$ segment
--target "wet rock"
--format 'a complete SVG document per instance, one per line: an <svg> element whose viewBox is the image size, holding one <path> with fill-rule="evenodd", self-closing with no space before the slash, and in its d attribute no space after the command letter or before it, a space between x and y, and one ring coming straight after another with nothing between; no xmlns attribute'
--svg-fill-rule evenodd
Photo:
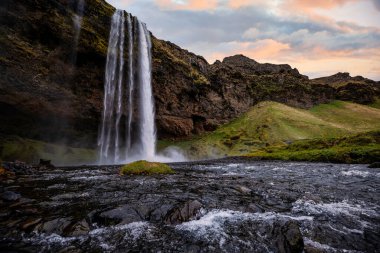
<svg viewBox="0 0 380 253"><path fill-rule="evenodd" d="M304 246L303 238L298 225L295 221L286 221L285 224L281 224L282 222L276 225L273 231L275 245L280 253L295 253L299 252L299 253L303 252Z"/></svg>
<svg viewBox="0 0 380 253"><path fill-rule="evenodd" d="M237 189L240 193L245 194L250 194L251 193L251 189L248 188L244 186L238 186Z"/></svg>
<svg viewBox="0 0 380 253"><path fill-rule="evenodd" d="M54 234L62 235L65 229L70 225L71 221L71 219L67 218L59 218L43 223L40 228L40 232L48 234L56 233Z"/></svg>
<svg viewBox="0 0 380 253"><path fill-rule="evenodd" d="M304 252L307 253L329 253L325 250L320 248L313 247L309 245L308 245L306 246L305 247Z"/></svg>
<svg viewBox="0 0 380 253"><path fill-rule="evenodd" d="M375 162L371 164L367 167L370 168L380 168L380 162Z"/></svg>
<svg viewBox="0 0 380 253"><path fill-rule="evenodd" d="M74 246L71 246L67 247L57 252L60 253L79 253L83 252L83 251L79 249Z"/></svg>
<svg viewBox="0 0 380 253"><path fill-rule="evenodd" d="M51 163L51 160L40 159L40 160L39 164L40 168L47 168L51 169L56 167Z"/></svg>
<svg viewBox="0 0 380 253"><path fill-rule="evenodd" d="M162 222L170 211L171 210L174 208L173 204L163 204L153 210L150 215L150 221L153 222Z"/></svg>
<svg viewBox="0 0 380 253"><path fill-rule="evenodd" d="M39 223L42 219L43 218L37 218L35 219L29 219L25 222L22 224L21 225L21 229L23 230L27 230Z"/></svg>
<svg viewBox="0 0 380 253"><path fill-rule="evenodd" d="M166 218L165 221L166 224L179 224L183 222L188 221L195 217L199 211L201 209L202 205L198 200L190 200L192 201L188 201L179 207L172 210Z"/></svg>
<svg viewBox="0 0 380 253"><path fill-rule="evenodd" d="M2 199L6 200L7 201L16 201L20 199L21 197L21 195L17 193L10 191L5 191L2 195Z"/></svg>
<svg viewBox="0 0 380 253"><path fill-rule="evenodd" d="M14 161L16 162L3 162L2 164L3 168L9 171L19 175L26 174L32 174L36 171L35 170L33 166L23 162L19 161Z"/></svg>
<svg viewBox="0 0 380 253"><path fill-rule="evenodd" d="M71 227L71 231L66 234L69 236L79 236L83 235L88 234L89 230L90 232L90 227L88 223L84 219L76 223Z"/></svg>
<svg viewBox="0 0 380 253"><path fill-rule="evenodd" d="M97 221L105 225L126 224L133 222L140 221L142 221L142 219L138 213L132 206L128 205L124 205L114 209L100 213L97 217Z"/></svg>
<svg viewBox="0 0 380 253"><path fill-rule="evenodd" d="M260 213L264 211L264 209L257 204L254 204L252 203L248 205L247 210L248 212L255 213L259 212Z"/></svg>

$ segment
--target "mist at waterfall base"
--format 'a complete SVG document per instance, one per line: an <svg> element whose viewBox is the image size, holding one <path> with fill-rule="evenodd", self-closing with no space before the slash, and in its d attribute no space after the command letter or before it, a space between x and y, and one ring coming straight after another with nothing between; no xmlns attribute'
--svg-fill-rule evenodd
<svg viewBox="0 0 380 253"><path fill-rule="evenodd" d="M121 10L116 10L112 18L109 38L105 76L103 109L102 120L98 140L99 153L98 160L98 164L118 164L141 160L165 162L169 162L182 161L186 160L179 148L171 147L166 149L159 154L156 151L156 143L157 139L154 120L155 116L151 80L152 73L151 50L152 46L150 36L145 24L129 14L125 18L125 12ZM127 40L128 55L126 65L124 59L125 53L125 40ZM125 30L127 30L127 39L125 37Z"/></svg>

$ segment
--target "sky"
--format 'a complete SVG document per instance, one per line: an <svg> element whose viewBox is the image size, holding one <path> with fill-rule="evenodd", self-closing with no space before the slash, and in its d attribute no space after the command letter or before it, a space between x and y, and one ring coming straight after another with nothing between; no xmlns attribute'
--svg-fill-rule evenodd
<svg viewBox="0 0 380 253"><path fill-rule="evenodd" d="M361 75L379 81L380 77L380 0L106 0L117 8L126 10L147 24L149 30L158 38L170 41L183 48L202 56L210 63L221 60L225 57L237 54L243 54L261 63L286 63L312 78L330 75L340 72L350 72L352 76Z"/></svg>

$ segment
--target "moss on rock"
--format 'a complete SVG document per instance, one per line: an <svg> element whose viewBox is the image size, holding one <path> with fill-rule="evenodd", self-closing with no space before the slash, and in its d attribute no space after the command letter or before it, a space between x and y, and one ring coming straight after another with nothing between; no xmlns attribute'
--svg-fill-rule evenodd
<svg viewBox="0 0 380 253"><path fill-rule="evenodd" d="M140 160L123 166L120 170L120 175L142 175L163 174L173 174L175 173L173 169L169 166L166 164L155 162L149 162L144 160Z"/></svg>

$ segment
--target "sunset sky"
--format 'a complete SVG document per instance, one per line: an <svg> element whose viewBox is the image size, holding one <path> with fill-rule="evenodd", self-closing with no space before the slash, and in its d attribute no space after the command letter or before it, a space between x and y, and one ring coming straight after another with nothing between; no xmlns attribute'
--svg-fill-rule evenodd
<svg viewBox="0 0 380 253"><path fill-rule="evenodd" d="M207 1L201 0L106 0L111 4L133 14L148 25L149 30L158 38L170 41L186 49L204 57L211 63L224 57L236 54L243 54L260 62L281 63L287 63L299 69L301 73L314 77L326 76L339 72L349 72L353 75L362 75L371 79L380 80L380 0L211 0Z"/></svg>

